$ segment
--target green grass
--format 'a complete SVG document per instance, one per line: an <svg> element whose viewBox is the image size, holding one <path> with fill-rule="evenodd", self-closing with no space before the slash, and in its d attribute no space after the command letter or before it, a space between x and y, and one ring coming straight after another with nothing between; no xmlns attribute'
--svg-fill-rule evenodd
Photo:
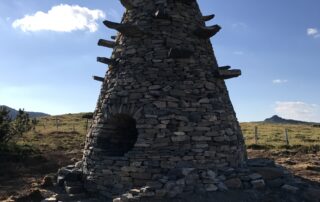
<svg viewBox="0 0 320 202"><path fill-rule="evenodd" d="M246 144L248 148L259 149L292 149L313 150L320 151L320 128L314 127L310 125L292 125L278 124L256 123L240 123L245 138ZM285 136L285 129L288 129L289 145L286 145ZM255 129L256 125L258 128L258 144L255 143Z"/></svg>
<svg viewBox="0 0 320 202"><path fill-rule="evenodd" d="M80 150L83 149L86 133L87 135L86 126L86 119L81 118L85 113L81 113L79 114L68 114L59 116L43 117L39 119L39 122L34 131L30 131L22 137L14 139L15 146L10 146L11 150L23 151L25 149L30 148L34 151L38 151L43 152L61 150L66 150L70 151L76 149ZM320 151L320 128L314 127L310 125L290 125L276 124L254 123L240 123L244 135L247 148L253 149L284 150L288 149L292 150L315 151ZM254 134L255 126L259 127L258 128L259 139L257 144L255 143ZM289 141L289 146L286 145L285 138L285 129L288 129ZM57 128L56 124L56 120L59 120L59 124ZM4 147L0 145L0 151Z"/></svg>
<svg viewBox="0 0 320 202"><path fill-rule="evenodd" d="M43 152L50 151L63 150L67 150L82 149L84 145L85 136L87 132L86 129L86 119L82 118L83 113L79 114L69 114L57 116L43 117L38 119L39 123L36 125L35 129L25 134L21 137L12 140L12 142L15 142L17 146L27 145L36 150ZM56 125L57 121L58 119L58 126Z"/></svg>
<svg viewBox="0 0 320 202"><path fill-rule="evenodd" d="M30 145L26 144L18 144L10 142L6 144L0 144L0 154L4 154L8 153L13 154L20 156L26 156L32 154L38 153L39 151L35 148Z"/></svg>

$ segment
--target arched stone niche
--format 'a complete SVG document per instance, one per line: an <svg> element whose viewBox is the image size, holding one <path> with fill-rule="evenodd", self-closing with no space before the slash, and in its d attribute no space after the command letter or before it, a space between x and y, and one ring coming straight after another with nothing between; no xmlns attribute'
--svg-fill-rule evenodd
<svg viewBox="0 0 320 202"><path fill-rule="evenodd" d="M98 148L104 150L104 154L107 156L123 156L133 148L137 140L138 136L138 131L136 127L136 121L131 115L124 113L117 113L119 114L114 114L107 119L104 129L104 133L98 136L97 140L97 144Z"/></svg>

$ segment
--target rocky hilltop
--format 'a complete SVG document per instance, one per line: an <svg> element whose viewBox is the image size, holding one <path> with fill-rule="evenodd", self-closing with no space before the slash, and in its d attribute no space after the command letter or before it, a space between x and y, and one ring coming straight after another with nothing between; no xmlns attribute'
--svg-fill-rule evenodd
<svg viewBox="0 0 320 202"><path fill-rule="evenodd" d="M30 112L26 111L26 113L28 113L30 118L35 118L47 116L51 116L50 115L45 113L39 112ZM18 110L14 109L4 105L0 105L0 107L4 107L8 109L10 112L9 114L11 118L14 118L12 119L16 118L17 114L18 114Z"/></svg>
<svg viewBox="0 0 320 202"><path fill-rule="evenodd" d="M302 121L289 119L285 119L278 116L279 115L275 115L270 118L265 119L264 121L265 123L269 123L286 124L306 124L311 125L316 124L318 123L308 122Z"/></svg>

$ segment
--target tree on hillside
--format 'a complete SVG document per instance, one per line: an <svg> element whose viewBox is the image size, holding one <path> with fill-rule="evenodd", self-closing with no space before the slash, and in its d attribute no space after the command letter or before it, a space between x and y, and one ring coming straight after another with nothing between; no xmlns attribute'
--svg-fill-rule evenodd
<svg viewBox="0 0 320 202"><path fill-rule="evenodd" d="M13 126L14 135L22 136L25 132L27 132L32 129L32 127L30 119L28 114L23 110L19 109L18 114L15 120L14 121L12 126Z"/></svg>
<svg viewBox="0 0 320 202"><path fill-rule="evenodd" d="M10 116L9 115L9 110L4 107L0 107L0 143L6 143L10 140L15 136L22 136L24 133L29 131L32 127L29 116L24 110L19 109L18 115L17 116L15 120L12 120Z"/></svg>
<svg viewBox="0 0 320 202"><path fill-rule="evenodd" d="M10 139L11 133L11 123L12 121L9 115L9 111L8 109L4 107L0 107L0 143L6 142Z"/></svg>

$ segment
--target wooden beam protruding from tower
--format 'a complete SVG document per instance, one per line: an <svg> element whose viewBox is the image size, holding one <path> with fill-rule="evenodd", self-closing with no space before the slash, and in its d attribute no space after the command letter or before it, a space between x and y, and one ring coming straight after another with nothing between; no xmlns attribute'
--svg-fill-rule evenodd
<svg viewBox="0 0 320 202"><path fill-rule="evenodd" d="M217 77L220 78L225 79L229 79L233 78L238 77L241 75L241 71L240 69L236 69L228 70L230 69L225 69L222 67L220 68L218 68L217 73ZM230 66L226 66L224 67L228 67Z"/></svg>
<svg viewBox="0 0 320 202"><path fill-rule="evenodd" d="M105 20L103 23L105 23L103 24L109 28L114 29L127 36L140 36L144 34L144 33L137 25L125 24L117 23Z"/></svg>
<svg viewBox="0 0 320 202"><path fill-rule="evenodd" d="M100 39L98 42L98 46L101 46L109 48L114 48L116 44L114 41L104 40L105 39Z"/></svg>
<svg viewBox="0 0 320 202"><path fill-rule="evenodd" d="M115 63L116 62L112 59L107 58L103 57L97 57L97 61L104 64L110 65L114 65Z"/></svg>
<svg viewBox="0 0 320 202"><path fill-rule="evenodd" d="M212 26L207 27L199 26L194 32L194 34L201 38L207 39L217 34L221 29L222 28L218 25L214 25Z"/></svg>
<svg viewBox="0 0 320 202"><path fill-rule="evenodd" d="M135 7L132 2L132 0L120 0L120 3L128 10L134 9Z"/></svg>
<svg viewBox="0 0 320 202"><path fill-rule="evenodd" d="M104 78L102 77L97 76L93 76L93 79L100 82L104 82Z"/></svg>
<svg viewBox="0 0 320 202"><path fill-rule="evenodd" d="M214 19L215 15L213 13L212 15L202 16L202 20L205 21L209 21L213 19Z"/></svg>

